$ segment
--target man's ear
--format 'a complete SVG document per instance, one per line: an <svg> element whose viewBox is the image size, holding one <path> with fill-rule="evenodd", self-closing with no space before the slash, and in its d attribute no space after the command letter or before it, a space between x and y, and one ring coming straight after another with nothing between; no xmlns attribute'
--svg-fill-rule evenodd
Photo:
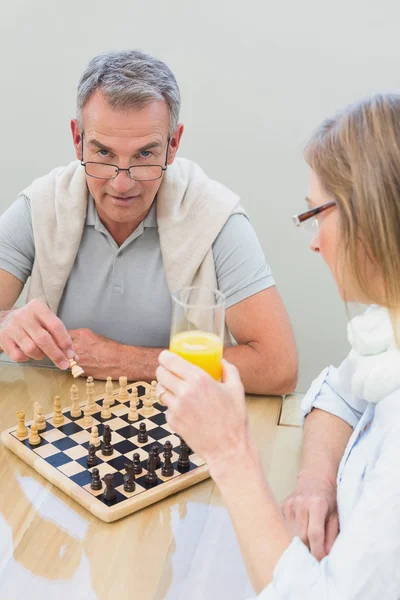
<svg viewBox="0 0 400 600"><path fill-rule="evenodd" d="M72 135L73 143L75 150L76 156L78 160L81 160L82 154L82 139L80 127L79 127L77 119L72 119L70 123L70 126Z"/></svg>
<svg viewBox="0 0 400 600"><path fill-rule="evenodd" d="M172 164L174 160L180 144L181 139L184 129L184 125L179 123L173 135L170 138L169 148L168 155L168 159L167 163L168 165Z"/></svg>

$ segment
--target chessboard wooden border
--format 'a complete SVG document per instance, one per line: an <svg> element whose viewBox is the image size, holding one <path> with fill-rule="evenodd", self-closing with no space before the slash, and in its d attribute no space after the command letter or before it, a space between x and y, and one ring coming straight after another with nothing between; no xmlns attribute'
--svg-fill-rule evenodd
<svg viewBox="0 0 400 600"><path fill-rule="evenodd" d="M208 465L205 464L171 479L160 484L113 506L107 506L64 474L51 465L11 434L17 430L15 425L1 433L1 440L5 446L45 478L94 515L105 522L110 523L153 504L173 494L183 490L210 477ZM131 388L136 386L151 387L145 382L135 382L127 385ZM54 413L52 412L45 416L46 420L51 419ZM104 398L104 394L96 397L95 402ZM63 409L63 413L70 410L70 406ZM85 407L85 402L80 404L81 408ZM33 420L26 423L28 428ZM118 390L112 395L117 396Z"/></svg>

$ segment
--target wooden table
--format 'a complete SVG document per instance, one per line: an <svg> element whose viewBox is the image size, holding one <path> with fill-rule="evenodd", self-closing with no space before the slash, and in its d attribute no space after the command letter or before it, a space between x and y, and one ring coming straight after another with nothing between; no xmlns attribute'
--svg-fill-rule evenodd
<svg viewBox="0 0 400 600"><path fill-rule="evenodd" d="M0 445L0 600L38 599L133 600L241 600L254 595L245 570L229 516L213 480L207 480L188 489L114 523L108 524L97 519L38 474L7 449ZM279 424L282 408L281 397L248 397L248 406L251 427L262 456L265 473L278 499L284 499L294 485L302 433L296 422ZM31 413L34 401L40 401L45 413L51 412L53 397L58 394L68 403L70 387L73 381L70 374L56 370L0 363L0 430L14 425L16 410L21 409ZM83 398L85 390L85 379L76 381ZM96 394L103 392L105 382L96 382Z"/></svg>

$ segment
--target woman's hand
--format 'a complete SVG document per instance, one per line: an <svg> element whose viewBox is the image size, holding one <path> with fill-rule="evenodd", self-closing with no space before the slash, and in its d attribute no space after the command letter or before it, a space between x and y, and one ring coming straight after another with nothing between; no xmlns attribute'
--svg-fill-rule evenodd
<svg viewBox="0 0 400 600"><path fill-rule="evenodd" d="M182 437L190 447L212 466L221 461L226 461L248 444L249 436L244 390L237 368L223 359L222 382L217 382L203 370L186 361L179 356L168 351L163 351L159 357L160 365L157 369L158 388L157 393L168 407L166 418L172 429Z"/></svg>

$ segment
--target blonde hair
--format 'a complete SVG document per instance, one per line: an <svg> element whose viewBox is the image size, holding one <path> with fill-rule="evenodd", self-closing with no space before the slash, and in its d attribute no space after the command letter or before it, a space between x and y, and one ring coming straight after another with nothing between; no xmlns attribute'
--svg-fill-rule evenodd
<svg viewBox="0 0 400 600"><path fill-rule="evenodd" d="M332 118L325 121L312 136L305 149L305 158L318 177L326 192L336 201L339 214L340 255L343 259L345 278L373 303L385 306L391 311L400 307L400 94L378 94L348 107ZM365 266L366 257L377 267L384 282L384 290L377 288L369 278ZM360 252L362 246L365 252Z"/></svg>

